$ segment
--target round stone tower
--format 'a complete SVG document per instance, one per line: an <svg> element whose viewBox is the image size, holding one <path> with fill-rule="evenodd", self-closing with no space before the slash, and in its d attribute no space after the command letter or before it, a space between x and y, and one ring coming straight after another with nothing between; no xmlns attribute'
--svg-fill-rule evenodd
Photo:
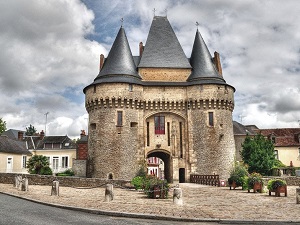
<svg viewBox="0 0 300 225"><path fill-rule="evenodd" d="M106 59L101 56L101 69L93 83L83 89L86 96L86 108L89 114L88 153L89 152L87 173L88 177L95 177L130 180L135 176L140 164L150 157L159 157L164 163L164 177L170 182L188 182L190 174L198 174L207 175L218 174L222 179L226 179L233 164L235 151L232 120L232 113L234 106L234 88L226 83L222 76L222 71L218 52L212 57L198 30L197 30L190 59L186 57L170 24L166 17L154 16L145 46L140 42L140 56L132 56L124 28L121 27Z"/></svg>

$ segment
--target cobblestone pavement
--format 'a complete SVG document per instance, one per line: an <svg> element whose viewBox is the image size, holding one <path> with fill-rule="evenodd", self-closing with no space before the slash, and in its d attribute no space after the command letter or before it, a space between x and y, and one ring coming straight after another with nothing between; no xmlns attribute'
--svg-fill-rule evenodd
<svg viewBox="0 0 300 225"><path fill-rule="evenodd" d="M268 192L262 193L249 193L240 189L230 191L228 187L215 187L186 183L182 183L178 186L182 188L183 196L183 206L174 205L172 197L173 190L170 190L169 199L148 199L144 193L128 189L123 189L114 187L114 200L110 202L104 202L105 188L97 188L89 189L65 187L59 187L60 196L51 196L51 187L47 186L29 185L29 192L19 191L10 184L0 184L0 192L14 195L47 203L88 209L132 214L155 215L165 217L192 219L214 220L216 219L225 220L276 221L300 221L300 204L296 204L296 186L288 186L288 197L280 196L282 197L269 196Z"/></svg>

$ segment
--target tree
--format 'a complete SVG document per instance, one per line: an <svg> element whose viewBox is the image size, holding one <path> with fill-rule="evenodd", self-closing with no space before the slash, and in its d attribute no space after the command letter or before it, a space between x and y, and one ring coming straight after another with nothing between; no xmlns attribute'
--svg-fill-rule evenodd
<svg viewBox="0 0 300 225"><path fill-rule="evenodd" d="M36 134L37 130L36 131L35 127L30 124L30 126L28 127L26 127L26 133L24 133L28 136L34 136L32 135Z"/></svg>
<svg viewBox="0 0 300 225"><path fill-rule="evenodd" d="M34 155L28 160L27 164L28 172L31 174L44 174L43 171L47 171L49 166L49 162L46 156L40 155Z"/></svg>
<svg viewBox="0 0 300 225"><path fill-rule="evenodd" d="M6 129L6 121L4 121L1 117L0 119L0 134L2 134L5 130L6 132L7 127Z"/></svg>
<svg viewBox="0 0 300 225"><path fill-rule="evenodd" d="M263 135L259 134L258 133L255 137L251 138L247 135L244 142L243 141L241 155L244 162L244 163L248 165L248 169L249 173L255 172L259 173L263 175L269 175L271 174L271 170L274 166L276 162L275 156L274 153L274 146L271 140L266 139Z"/></svg>

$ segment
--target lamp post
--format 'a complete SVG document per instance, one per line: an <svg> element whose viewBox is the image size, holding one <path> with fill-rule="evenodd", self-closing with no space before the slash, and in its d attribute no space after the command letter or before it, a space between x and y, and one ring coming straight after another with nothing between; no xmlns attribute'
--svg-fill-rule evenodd
<svg viewBox="0 0 300 225"><path fill-rule="evenodd" d="M45 130L45 135L46 137L46 133L47 121L47 115L50 113L48 112L47 112L44 114L46 117Z"/></svg>

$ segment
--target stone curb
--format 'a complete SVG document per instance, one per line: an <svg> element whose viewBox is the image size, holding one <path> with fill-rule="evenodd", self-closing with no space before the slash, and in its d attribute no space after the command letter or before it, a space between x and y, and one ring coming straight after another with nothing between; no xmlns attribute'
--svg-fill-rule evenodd
<svg viewBox="0 0 300 225"><path fill-rule="evenodd" d="M148 214L132 213L121 212L111 211L98 210L85 208L81 208L72 206L68 206L56 204L51 203L43 202L29 198L24 197L17 195L0 191L0 193L10 196L40 204L53 207L77 211L94 214L101 215L111 216L115 217L136 218L142 219L161 220L167 221L188 222L213 222L223 224L250 224L248 223L257 224L261 224L265 225L269 224L280 223L287 224L285 223L296 224L300 224L300 221L283 221L285 220L280 221L276 220L272 221L264 220L248 220L220 219L208 218L210 219L202 218L191 218L173 217L157 215Z"/></svg>

